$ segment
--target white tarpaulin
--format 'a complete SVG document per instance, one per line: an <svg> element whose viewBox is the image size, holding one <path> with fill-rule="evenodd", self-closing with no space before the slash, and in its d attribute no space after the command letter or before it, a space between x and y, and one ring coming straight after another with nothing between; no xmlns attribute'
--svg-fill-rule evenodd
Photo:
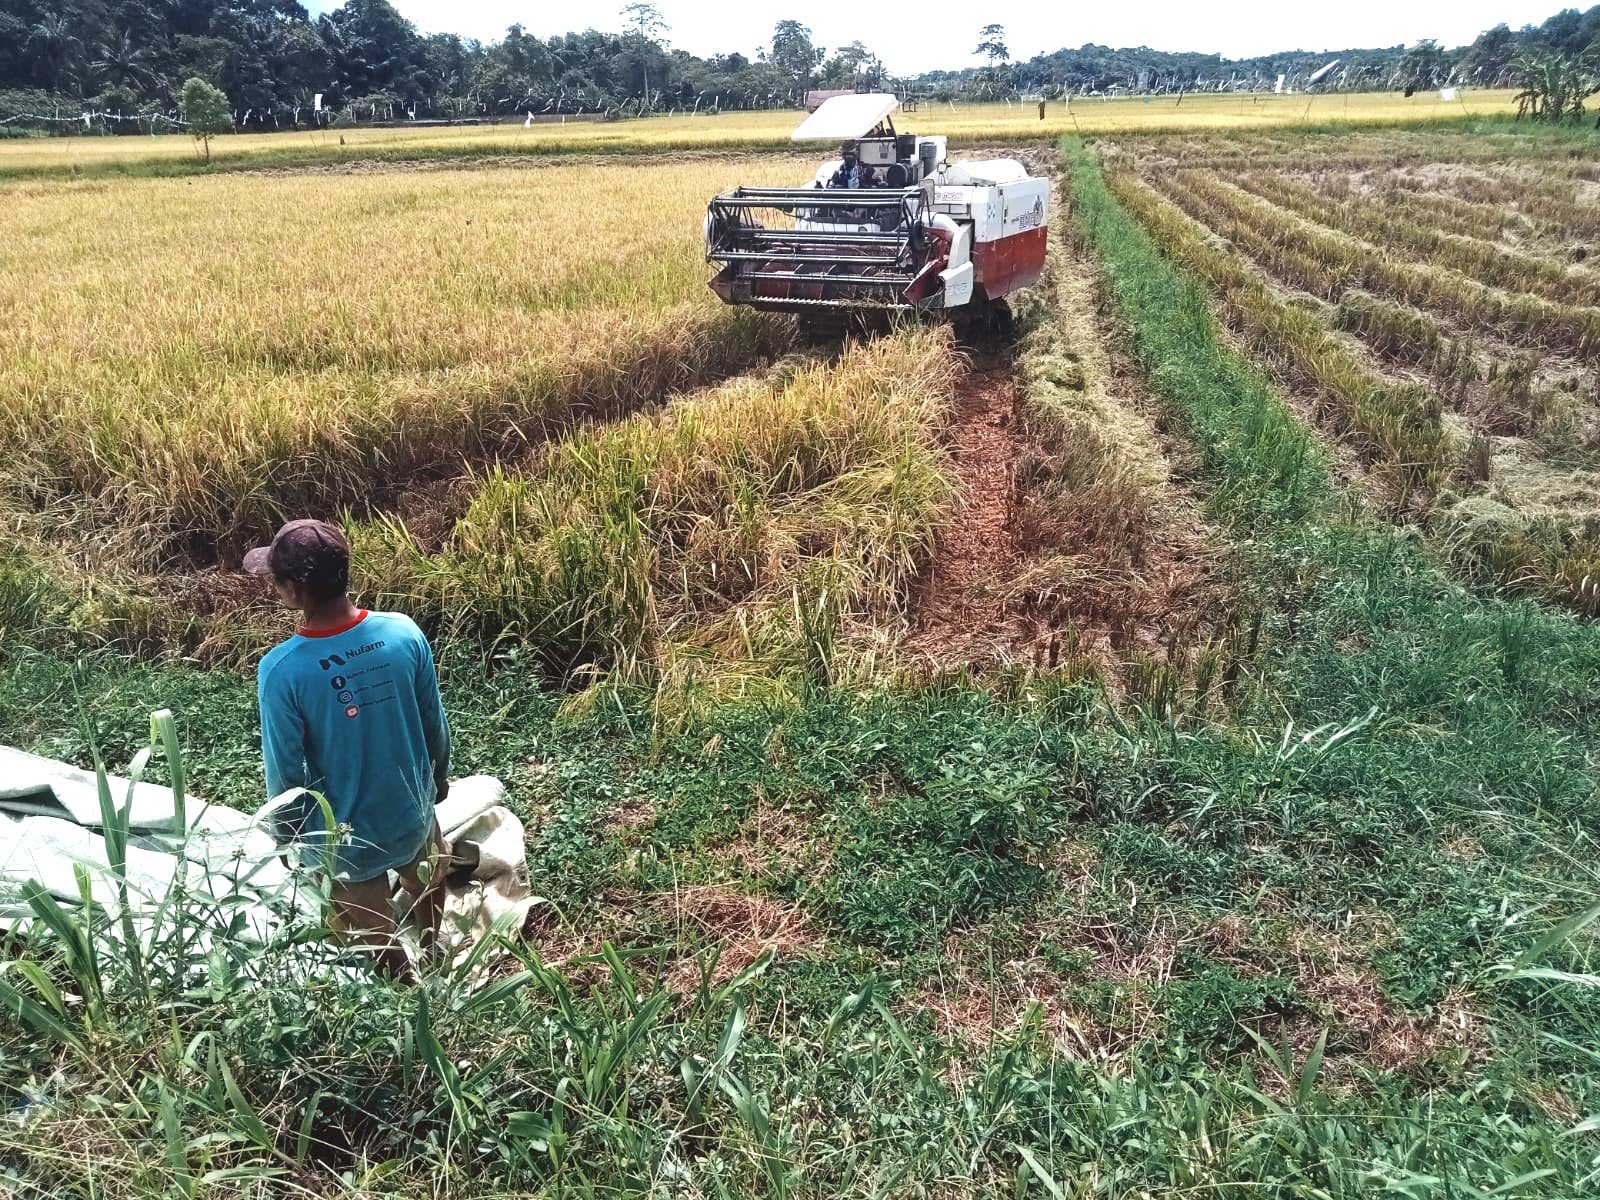
<svg viewBox="0 0 1600 1200"><path fill-rule="evenodd" d="M111 776L109 786L114 807L128 807L129 838L126 854L129 906L136 918L155 911L179 878L199 901L225 901L229 912L244 908L249 937L263 939L288 915L312 920L303 884L296 880L261 817L271 805L252 815L187 797L187 835L180 833L171 789ZM78 872L87 875L93 903L115 913L120 892L109 866L96 776L65 763L0 746L0 927L27 919L30 911L22 896L23 884L33 880L63 903L81 903ZM534 900L527 876L523 825L504 804L504 787L491 776L472 776L452 783L450 797L435 810L445 837L472 866L450 875L443 931L447 945L458 949L476 939L503 915L517 927Z"/></svg>
<svg viewBox="0 0 1600 1200"><path fill-rule="evenodd" d="M0 922L27 914L21 898L22 884L32 879L62 902L81 902L77 872L86 872L93 902L115 913L119 891L109 869L96 776L67 764L0 746ZM288 870L278 859L272 837L255 827L250 815L190 798L186 806L187 836L179 831L172 792L168 788L112 777L109 781L112 804L119 810L128 807L127 875L131 907L156 906L180 874L192 895L215 898L247 892L264 903L277 896L288 880ZM265 911L252 914L251 927L261 934L273 921Z"/></svg>

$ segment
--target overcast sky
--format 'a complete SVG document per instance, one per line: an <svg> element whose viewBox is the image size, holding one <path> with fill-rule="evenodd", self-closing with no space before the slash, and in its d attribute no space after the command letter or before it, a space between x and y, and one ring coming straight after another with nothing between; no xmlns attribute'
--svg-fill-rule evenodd
<svg viewBox="0 0 1600 1200"><path fill-rule="evenodd" d="M1236 58L1290 49L1320 50L1390 46L1432 37L1449 46L1466 44L1492 25L1539 23L1574 0L1408 0L1281 0L1271 3L1208 4L1177 0L1081 6L1057 0L1002 6L960 0L866 3L861 0L787 0L777 3L754 0L660 0L657 5L670 25L669 44L701 56L738 51L751 56L768 41L774 22L788 16L804 20L818 45L833 48L859 38L880 56L892 73L974 65L977 28L988 20L1003 22L1013 59L1092 42L1118 47L1146 45L1159 50L1213 52ZM514 21L540 37L585 28L621 30L620 3L538 5L498 0L390 0L424 32L449 32L486 40L497 40ZM329 0L309 0L314 13L339 6Z"/></svg>

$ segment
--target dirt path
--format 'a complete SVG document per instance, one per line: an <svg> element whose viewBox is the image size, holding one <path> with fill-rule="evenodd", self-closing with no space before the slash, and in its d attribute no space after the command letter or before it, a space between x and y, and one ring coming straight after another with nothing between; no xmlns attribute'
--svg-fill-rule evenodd
<svg viewBox="0 0 1600 1200"><path fill-rule="evenodd" d="M1052 247L1051 266L1032 301L1030 331L1013 353L980 355L959 390L945 438L962 503L935 545L911 598L904 664L914 672L1018 664L1040 669L1093 667L1113 692L1186 677L1203 656L1225 651L1236 607L1224 543L1203 517L1191 483L1193 450L1182 436L1163 431L1166 412L1147 395L1103 307L1095 264L1060 241Z"/></svg>
<svg viewBox="0 0 1600 1200"><path fill-rule="evenodd" d="M952 523L943 532L913 598L913 635L907 647L913 656L941 660L983 661L1003 656L1014 631L1008 629L1006 595L1021 558L1013 536L1016 499L1014 468L1023 448L1017 409L1016 385L1006 361L980 361L962 383L948 437L962 499Z"/></svg>

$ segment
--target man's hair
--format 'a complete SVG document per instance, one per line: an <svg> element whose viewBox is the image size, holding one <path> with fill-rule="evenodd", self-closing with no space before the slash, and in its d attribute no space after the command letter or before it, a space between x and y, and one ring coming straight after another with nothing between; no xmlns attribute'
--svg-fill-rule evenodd
<svg viewBox="0 0 1600 1200"><path fill-rule="evenodd" d="M347 559L341 563L322 564L307 573L305 578L292 580L283 576L277 577L282 581L299 583L305 590L312 601L320 604L337 598L348 591L349 581L349 564Z"/></svg>

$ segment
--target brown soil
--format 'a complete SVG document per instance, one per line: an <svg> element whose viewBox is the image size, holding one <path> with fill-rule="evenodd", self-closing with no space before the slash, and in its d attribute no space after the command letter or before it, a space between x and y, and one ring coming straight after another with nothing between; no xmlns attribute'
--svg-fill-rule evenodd
<svg viewBox="0 0 1600 1200"><path fill-rule="evenodd" d="M594 988L607 978L610 970L600 959L604 941L625 945L640 937L640 915L646 900L633 888L612 887L604 890L598 898L595 918L574 924L549 903L535 904L529 911L521 931L522 939L537 952L544 963L562 972L569 982L580 988Z"/></svg>
<svg viewBox="0 0 1600 1200"><path fill-rule="evenodd" d="M908 997L906 1007L929 1013L941 1034L976 1052L1015 1032L1034 1010L1043 1033L1072 1054L1100 1061L1112 1061L1159 1034L1162 1023L1154 1004L1155 989L1169 977L1176 942L1153 928L1151 944L1137 954L1095 952L1094 976L1118 985L1114 1020L1109 1024L1074 1001L1071 984L1031 951L1037 931L1029 930L1029 947L1019 954L991 955L986 951L992 940L981 930L954 935L946 940L941 958L941 977ZM1083 931L1079 944L1108 946L1118 942L1114 931Z"/></svg>
<svg viewBox="0 0 1600 1200"><path fill-rule="evenodd" d="M604 831L621 835L628 835L647 828L654 823L659 813L658 807L653 797L645 796L634 796L626 799L607 814L600 826Z"/></svg>
<svg viewBox="0 0 1600 1200"><path fill-rule="evenodd" d="M1015 951L1004 955L987 954L993 939L980 929L946 939L940 979L914 992L908 1003L931 1015L941 1033L976 1051L1019 1028L1033 1008L1043 1032L1075 1054L1110 1062L1161 1033L1163 1022L1155 1002L1160 987L1170 980L1179 949L1187 942L1246 977L1289 971L1295 975L1314 1012L1260 1030L1271 1042L1286 1037L1295 1061L1302 1062L1325 1029L1329 1032L1327 1075L1335 1082L1351 1074L1346 1065L1357 1062L1396 1072L1419 1070L1442 1056L1476 1062L1487 1055L1483 1022L1469 995L1455 992L1424 1015L1408 1015L1391 1004L1367 960L1366 930L1356 931L1347 947L1342 937L1321 933L1277 947L1253 944L1251 920L1236 913L1183 930L1169 917L1154 918L1141 937L1107 922L1052 921L1026 928ZM1116 999L1109 1018L1083 1008L1072 995L1073 982L1058 975L1034 950L1046 941L1088 952L1087 976L1116 986ZM1268 1079L1269 1090L1286 1091L1294 1082Z"/></svg>
<svg viewBox="0 0 1600 1200"><path fill-rule="evenodd" d="M733 839L709 851L713 860L725 866L737 877L761 881L782 879L799 873L814 884L825 875L834 855L834 845L827 835L827 824L813 811L771 806L763 796L758 796L756 806Z"/></svg>
<svg viewBox="0 0 1600 1200"><path fill-rule="evenodd" d="M713 984L725 983L769 951L784 958L816 950L822 942L802 910L771 897L746 894L717 883L682 888L653 898L653 905L658 915L678 925L678 943L714 943L719 951L710 979ZM701 980L701 957L682 954L668 967L667 982L680 995L693 992Z"/></svg>
<svg viewBox="0 0 1600 1200"><path fill-rule="evenodd" d="M1418 1067L1450 1049L1471 1059L1483 1054L1481 1020L1464 996L1448 996L1429 1017L1414 1017L1398 1012L1383 993L1379 982L1371 969L1348 968L1324 974L1311 971L1300 979L1307 992L1327 1008L1336 1036L1365 1060L1383 1069L1401 1071Z"/></svg>
<svg viewBox="0 0 1600 1200"><path fill-rule="evenodd" d="M604 943L658 949L665 957L663 983L681 998L694 995L702 980L702 965L716 952L710 983L720 986L770 952L782 959L818 951L823 941L802 909L777 898L743 892L725 883L684 885L666 893L642 894L630 888L609 888L600 896L596 919L577 924L565 920L549 905L536 905L530 912L521 934L547 964L563 972L578 988L591 989L604 983L611 971L600 958ZM638 970L648 979L658 958L640 958Z"/></svg>
<svg viewBox="0 0 1600 1200"><path fill-rule="evenodd" d="M942 535L913 597L914 635L907 646L912 654L943 662L1009 659L1028 637L1007 605L1008 582L1016 575L1021 557L1013 536L1016 497L1014 467L1024 448L1019 432L1016 385L1004 363L991 363L975 368L962 383L948 438L963 503Z"/></svg>

